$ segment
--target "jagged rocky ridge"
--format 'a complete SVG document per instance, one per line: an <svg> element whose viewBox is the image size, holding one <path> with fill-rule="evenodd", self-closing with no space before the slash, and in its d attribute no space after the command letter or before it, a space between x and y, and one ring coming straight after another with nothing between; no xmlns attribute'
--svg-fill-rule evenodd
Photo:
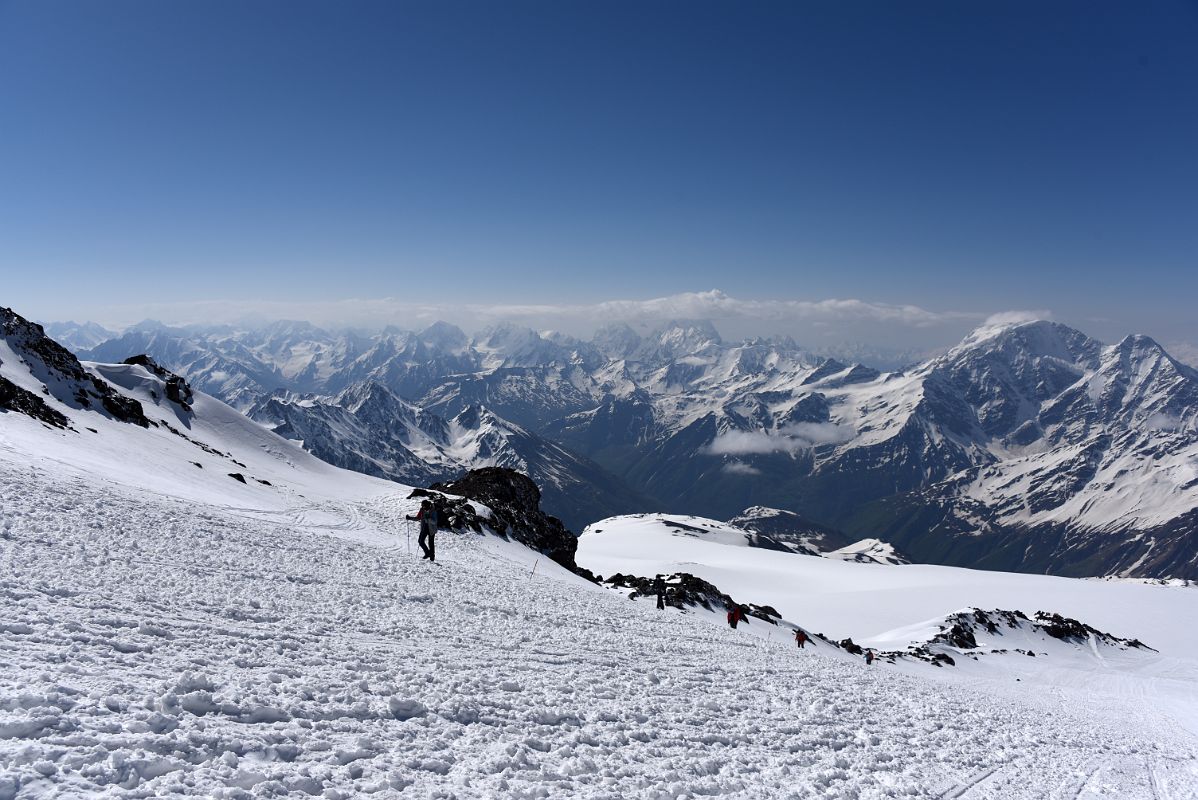
<svg viewBox="0 0 1198 800"><path fill-rule="evenodd" d="M725 519L752 504L785 509L852 539L875 537L892 543L916 561L1066 574L1198 578L1198 471L1198 376L1146 337L1134 336L1109 347L1061 324L1038 322L983 327L942 357L894 373L814 356L784 338L725 343L709 322L676 321L647 336L616 325L585 341L504 325L472 338L444 323L415 334L391 329L376 335L333 334L298 323L281 323L261 331L185 330L147 324L90 352L97 357L147 351L236 403L281 388L332 397L364 381L376 382L426 412L448 419L479 406L596 463L659 507ZM605 509L605 514L645 509L631 506Z"/></svg>
<svg viewBox="0 0 1198 800"><path fill-rule="evenodd" d="M8 308L0 308L0 332L9 351L28 365L45 392L71 407L90 409L98 405L102 412L117 420L145 427L150 425L139 403L117 392L101 378L84 370L78 358L45 334L43 327L27 320ZM6 408L29 414L57 427L66 427L66 418L48 407L35 395L5 379L2 391Z"/></svg>
<svg viewBox="0 0 1198 800"><path fill-rule="evenodd" d="M1126 639L1100 631L1080 621L1052 612L1039 611L1030 619L1022 611L990 610L971 608L948 616L939 627L939 632L926 641L900 651L882 651L878 656L891 660L898 658L913 658L938 665L955 665L955 657L976 658L980 656L1013 653L1032 657L1049 655L1042 650L1035 653L1036 640L1053 639L1069 645L1080 646L1091 644L1122 650L1133 649L1156 652L1138 639ZM995 646L993 638L988 646L979 645L978 636L1002 637L1020 633L1029 644L1027 648ZM843 645L852 652L848 645L859 648L848 639Z"/></svg>

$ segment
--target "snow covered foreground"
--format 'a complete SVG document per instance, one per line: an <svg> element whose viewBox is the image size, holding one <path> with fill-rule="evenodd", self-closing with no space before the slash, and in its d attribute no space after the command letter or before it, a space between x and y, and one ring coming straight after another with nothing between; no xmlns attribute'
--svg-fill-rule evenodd
<svg viewBox="0 0 1198 800"><path fill-rule="evenodd" d="M17 413L0 415L0 798L111 797L585 797L598 798L769 797L1193 798L1198 781L1196 738L1152 706L939 681L853 661L825 648L799 652L786 639L711 625L699 615L660 611L584 582L518 545L488 536L440 534L437 566L409 555L402 516L415 508L405 488L328 467L201 394L182 438L163 429L143 429L77 409L64 409L76 429L55 431ZM145 371L134 367L107 370L110 381L148 399ZM146 415L166 422L176 410L146 399Z"/></svg>
<svg viewBox="0 0 1198 800"><path fill-rule="evenodd" d="M720 587L739 602L771 605L788 621L837 640L850 636L858 645L896 652L929 641L951 613L968 608L1019 610L1032 617L1037 611L1061 613L1119 637L1140 639L1157 652L1104 646L1098 640L1071 645L1044 637L1030 643L1012 632L985 636L976 651L952 650L957 667L934 671L939 678L988 685L1028 682L1042 693L1065 691L1083 701L1152 705L1198 737L1198 603L1198 590L1185 586L1085 580L917 564L893 565L848 562L751 547L742 530L718 521L658 514L614 517L587 527L580 540L578 563L606 576L619 571L643 574L690 572ZM899 663L901 670L928 673L925 664ZM1041 657L1029 659L1015 651L1030 649Z"/></svg>
<svg viewBox="0 0 1198 800"><path fill-rule="evenodd" d="M4 498L4 622L0 624L0 797L66 797L95 791L122 797L278 795L460 797L611 797L1071 797L1088 788L1115 797L1188 797L1198 782L1193 739L1160 716L1049 697L1001 696L898 674L713 627L693 617L659 612L565 575L519 546L488 537L441 535L439 567L409 558L397 516L410 508L399 492L356 502L328 501L267 512L201 504L4 463L1 478L24 491Z"/></svg>

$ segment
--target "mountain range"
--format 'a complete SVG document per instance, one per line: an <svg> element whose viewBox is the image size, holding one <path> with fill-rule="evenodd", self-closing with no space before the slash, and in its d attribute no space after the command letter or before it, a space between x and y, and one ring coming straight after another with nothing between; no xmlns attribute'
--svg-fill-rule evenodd
<svg viewBox="0 0 1198 800"><path fill-rule="evenodd" d="M1072 575L1198 577L1198 374L1142 335L1109 346L1057 322L1039 321L983 326L943 355L891 372L814 354L785 337L726 342L706 320L679 320L643 336L624 324L602 328L590 341L503 324L472 336L444 322L419 331L331 332L306 323L280 322L261 329L174 327L146 322L79 354L104 363L143 353L334 464L407 482L443 478L473 466L502 465L527 471L545 490L545 506L575 528L613 513L668 511L727 519L754 505L782 509L835 534L842 544L868 538L886 541L914 561Z"/></svg>

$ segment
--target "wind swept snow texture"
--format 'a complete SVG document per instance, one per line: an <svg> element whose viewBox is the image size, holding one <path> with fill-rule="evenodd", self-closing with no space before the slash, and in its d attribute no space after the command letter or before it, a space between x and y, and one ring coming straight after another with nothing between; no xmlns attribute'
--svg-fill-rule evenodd
<svg viewBox="0 0 1198 800"><path fill-rule="evenodd" d="M1044 798L1095 786L1122 798L1186 797L1198 783L1193 739L1153 712L1133 714L1063 696L992 696L969 687L940 685L847 660L794 652L793 643L741 635L597 589L516 545L493 537L441 535L438 567L408 556L400 520L414 506L394 494L265 510L228 508L218 500L181 500L61 469L49 458L11 458L0 463L4 492L0 702L0 797L132 796L517 797L939 797Z"/></svg>

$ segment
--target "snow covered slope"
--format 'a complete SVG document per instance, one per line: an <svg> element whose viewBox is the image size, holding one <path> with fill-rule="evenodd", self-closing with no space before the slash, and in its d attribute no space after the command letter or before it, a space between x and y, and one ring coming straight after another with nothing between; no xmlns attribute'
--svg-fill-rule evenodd
<svg viewBox="0 0 1198 800"><path fill-rule="evenodd" d="M856 643L888 650L926 642L944 617L966 607L1019 610L1032 617L1037 611L1058 613L1124 638L1138 638L1160 652L1120 661L1092 658L1088 652L1066 661L1046 659L1036 662L1042 683L1104 693L1110 700L1131 695L1149 697L1198 733L1198 638L1182 620L1198 619L1198 592L1191 588L1080 580L926 565L887 565L838 560L755 548L725 523L686 517L684 529L675 520L658 514L611 518L588 527L580 538L577 563L600 574L626 573L645 575L686 571L712 583L741 602L773 606L786 620L834 639L852 638ZM1011 663L1026 671L1021 656L1013 656L990 668L999 672Z"/></svg>
<svg viewBox="0 0 1198 800"><path fill-rule="evenodd" d="M0 798L197 796L450 797L915 797L1066 798L1092 790L1127 798L1191 797L1198 783L1195 737L1153 708L1116 701L940 681L880 664L871 667L820 647L798 653L790 642L711 625L699 615L661 612L584 581L518 544L489 536L440 534L437 565L410 556L402 517L415 508L403 486L330 467L197 391L189 408L165 397L161 376L143 366L95 366L115 392L144 406L147 427L52 398L45 399L69 424L61 428L14 409L0 417ZM35 389L33 372L12 349L0 357L0 375ZM833 568L897 569L822 561Z"/></svg>

